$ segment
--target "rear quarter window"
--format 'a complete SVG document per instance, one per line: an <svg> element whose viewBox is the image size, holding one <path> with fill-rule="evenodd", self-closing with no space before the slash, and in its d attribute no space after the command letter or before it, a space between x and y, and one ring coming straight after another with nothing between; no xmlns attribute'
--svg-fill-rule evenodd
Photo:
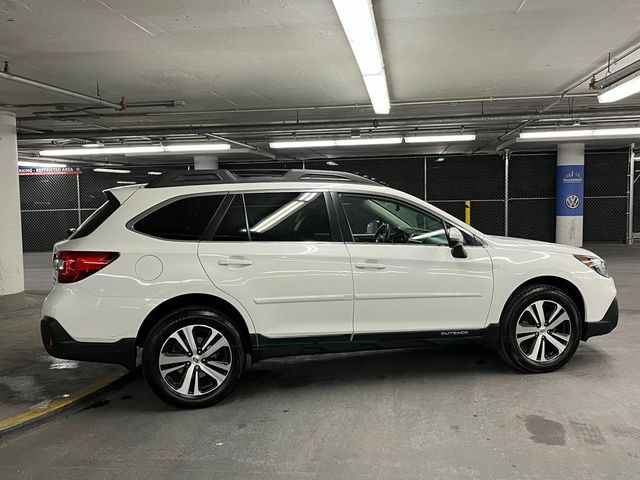
<svg viewBox="0 0 640 480"><path fill-rule="evenodd" d="M120 203L112 193L107 191L105 194L108 200L103 204L79 226L69 238L70 239L75 239L85 237L92 233L118 209L120 205Z"/></svg>
<svg viewBox="0 0 640 480"><path fill-rule="evenodd" d="M222 202L224 195L201 195L177 199L150 212L133 224L133 229L138 232L161 239L195 241L200 239Z"/></svg>

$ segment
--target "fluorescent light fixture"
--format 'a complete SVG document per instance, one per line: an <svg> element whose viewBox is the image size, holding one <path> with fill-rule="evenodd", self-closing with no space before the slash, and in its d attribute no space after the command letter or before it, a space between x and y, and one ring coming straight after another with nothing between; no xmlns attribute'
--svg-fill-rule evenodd
<svg viewBox="0 0 640 480"><path fill-rule="evenodd" d="M336 146L335 140L308 140L304 141L284 141L270 142L269 145L270 147L275 149L288 148L304 148L327 147L332 147Z"/></svg>
<svg viewBox="0 0 640 480"><path fill-rule="evenodd" d="M136 184L138 182L132 181L118 181L115 183L119 184L128 185Z"/></svg>
<svg viewBox="0 0 640 480"><path fill-rule="evenodd" d="M163 172L154 171L150 171L146 173L149 175L162 175Z"/></svg>
<svg viewBox="0 0 640 480"><path fill-rule="evenodd" d="M118 169L104 168L94 168L93 170L94 172L105 173L126 174L128 174L132 172L129 170Z"/></svg>
<svg viewBox="0 0 640 480"><path fill-rule="evenodd" d="M519 139L540 140L566 139L575 138L586 138L593 137L597 138L616 137L640 137L640 127L628 127L626 128L583 129L572 129L545 131L535 131L523 132L519 134Z"/></svg>
<svg viewBox="0 0 640 480"><path fill-rule="evenodd" d="M388 94L388 89L384 72L379 74L369 75L363 75L366 88L374 109L374 112L378 114L388 114L390 110L390 102Z"/></svg>
<svg viewBox="0 0 640 480"><path fill-rule="evenodd" d="M164 151L163 146L122 146L118 147L101 147L79 148L57 149L39 151L40 155L57 156L77 156L118 154L135 153L159 153Z"/></svg>
<svg viewBox="0 0 640 480"><path fill-rule="evenodd" d="M339 139L335 140L337 146L355 146L378 145L397 144L402 143L402 137L379 137L377 138L366 138L344 139Z"/></svg>
<svg viewBox="0 0 640 480"><path fill-rule="evenodd" d="M314 140L288 141L269 142L269 146L275 149L298 148L318 148L344 146L362 146L377 145L400 144L402 141L402 137L379 137L375 138L364 138L342 139Z"/></svg>
<svg viewBox="0 0 640 480"><path fill-rule="evenodd" d="M414 136L404 137L404 141L407 143L436 143L457 142L472 141L476 139L476 135L473 133L469 134L446 134L432 135Z"/></svg>
<svg viewBox="0 0 640 480"><path fill-rule="evenodd" d="M230 145L225 143L209 143L207 144L182 144L170 145L164 146L164 151L169 152L204 152L217 151L230 150Z"/></svg>
<svg viewBox="0 0 640 480"><path fill-rule="evenodd" d="M66 164L58 163L52 163L25 161L18 161L18 166L28 168L64 168L68 166Z"/></svg>
<svg viewBox="0 0 640 480"><path fill-rule="evenodd" d="M90 143L82 144L81 147L88 148L102 147L105 145L100 142L96 142L94 143Z"/></svg>
<svg viewBox="0 0 640 480"><path fill-rule="evenodd" d="M379 114L388 114L390 106L382 56L371 0L332 0L337 12L361 73L375 112Z"/></svg>
<svg viewBox="0 0 640 480"><path fill-rule="evenodd" d="M114 147L94 147L74 148L43 150L39 152L40 155L55 156L76 156L99 155L138 154L146 154L170 152L191 153L228 150L231 148L229 144L223 143L197 143L195 144L184 144L168 145L164 146L160 145L126 145Z"/></svg>
<svg viewBox="0 0 640 480"><path fill-rule="evenodd" d="M599 95L598 98L599 103L612 103L640 92L640 75L608 89Z"/></svg>

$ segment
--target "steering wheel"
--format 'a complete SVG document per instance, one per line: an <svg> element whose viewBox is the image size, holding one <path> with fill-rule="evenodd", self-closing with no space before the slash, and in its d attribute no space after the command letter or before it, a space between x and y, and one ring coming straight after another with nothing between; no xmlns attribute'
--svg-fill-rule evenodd
<svg viewBox="0 0 640 480"><path fill-rule="evenodd" d="M384 243L388 242L390 231L390 225L387 223L382 223L378 228L375 233L373 237L373 243Z"/></svg>

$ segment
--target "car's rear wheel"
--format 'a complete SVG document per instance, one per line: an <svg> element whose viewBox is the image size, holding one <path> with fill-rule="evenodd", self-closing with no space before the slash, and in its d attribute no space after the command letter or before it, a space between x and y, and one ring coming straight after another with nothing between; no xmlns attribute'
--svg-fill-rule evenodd
<svg viewBox="0 0 640 480"><path fill-rule="evenodd" d="M568 362L575 352L580 341L582 322L577 306L571 297L561 289L546 285L535 285L524 288L513 297L503 313L500 326L499 353L506 362L518 370L534 373L541 373L556 370Z"/></svg>
<svg viewBox="0 0 640 480"><path fill-rule="evenodd" d="M226 316L220 312L204 307L188 307L171 312L158 322L149 334L144 344L143 359L143 370L151 388L161 399L172 405L185 408L194 408L212 405L227 396L236 385L244 368L245 358L240 334Z"/></svg>

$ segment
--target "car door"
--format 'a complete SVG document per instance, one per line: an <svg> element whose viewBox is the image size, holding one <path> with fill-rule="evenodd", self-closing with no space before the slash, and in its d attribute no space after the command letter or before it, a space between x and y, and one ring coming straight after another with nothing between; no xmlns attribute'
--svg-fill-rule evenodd
<svg viewBox="0 0 640 480"><path fill-rule="evenodd" d="M466 243L467 258L454 258L448 245L445 222L437 216L401 200L384 196L342 193L333 196L340 203L343 229L348 229L347 247L352 261L354 288L354 330L356 340L359 333L400 332L421 332L430 331L450 334L483 328L491 302L493 284L491 259L482 245L468 236Z"/></svg>
<svg viewBox="0 0 640 480"><path fill-rule="evenodd" d="M335 222L335 213L329 214L326 191L282 191L278 192L246 192L230 196L226 213L220 215L209 240L200 242L198 253L201 263L214 285L239 301L250 314L258 334L271 338L288 338L338 335L348 340L353 330L353 290L349 257L345 244L331 224Z"/></svg>

